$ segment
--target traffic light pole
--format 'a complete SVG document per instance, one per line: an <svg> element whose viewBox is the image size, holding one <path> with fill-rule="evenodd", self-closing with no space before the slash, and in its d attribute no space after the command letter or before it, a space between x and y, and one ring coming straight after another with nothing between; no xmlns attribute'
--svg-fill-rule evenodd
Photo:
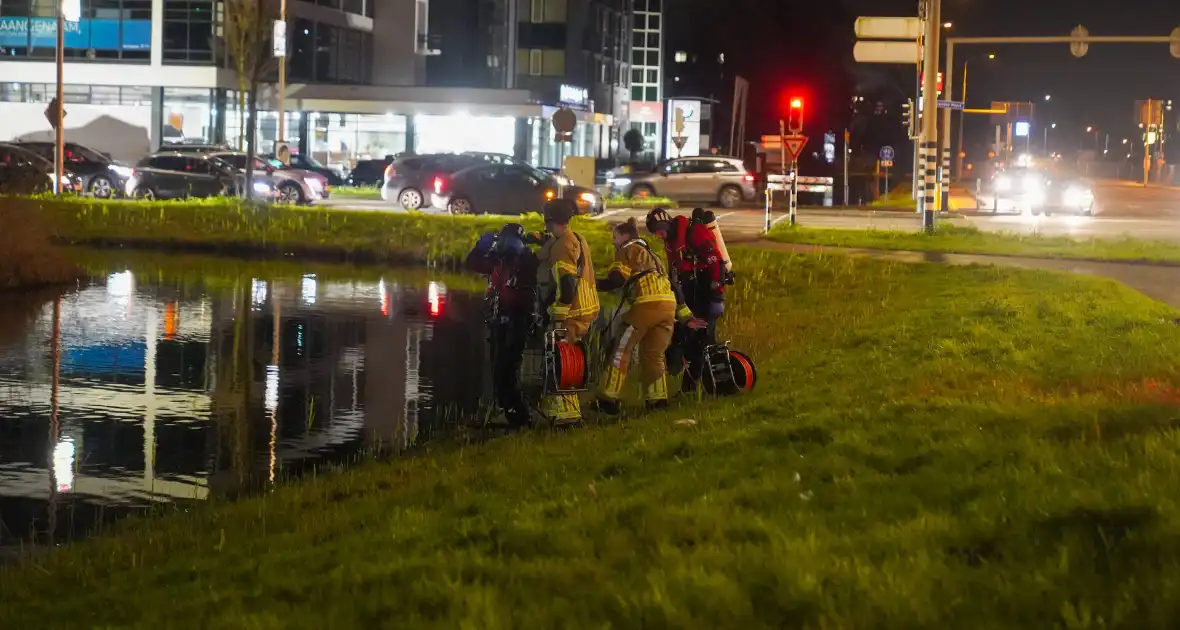
<svg viewBox="0 0 1180 630"><path fill-rule="evenodd" d="M925 16L925 33L923 45L923 85L921 152L924 160L923 171L923 196L921 205L924 231L933 233L935 226L935 215L937 208L937 162L938 158L937 123L937 78L939 63L939 39L941 24L940 16L941 0L927 0L928 5Z"/></svg>

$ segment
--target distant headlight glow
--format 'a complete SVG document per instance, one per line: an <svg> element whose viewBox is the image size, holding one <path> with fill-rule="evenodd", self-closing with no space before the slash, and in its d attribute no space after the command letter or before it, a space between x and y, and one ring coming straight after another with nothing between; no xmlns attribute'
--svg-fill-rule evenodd
<svg viewBox="0 0 1180 630"><path fill-rule="evenodd" d="M253 188L254 192L261 194L268 194L271 192L271 188L269 184L265 182L253 182Z"/></svg>
<svg viewBox="0 0 1180 630"><path fill-rule="evenodd" d="M588 192L584 192L579 195L580 200L592 205L597 203L598 199L597 195L593 193Z"/></svg>
<svg viewBox="0 0 1180 630"><path fill-rule="evenodd" d="M118 175L122 177L130 177L132 173L132 169L129 167L121 165L111 165L110 167L111 171Z"/></svg>
<svg viewBox="0 0 1180 630"><path fill-rule="evenodd" d="M1084 187L1075 185L1067 188L1064 194L1063 199L1064 204L1069 207L1078 207L1080 208L1089 206L1093 201L1093 196L1092 191Z"/></svg>
<svg viewBox="0 0 1180 630"><path fill-rule="evenodd" d="M1012 186L1012 182L1010 177L1006 176L1001 176L996 179L995 183L995 187L997 191L1002 192L1010 190Z"/></svg>

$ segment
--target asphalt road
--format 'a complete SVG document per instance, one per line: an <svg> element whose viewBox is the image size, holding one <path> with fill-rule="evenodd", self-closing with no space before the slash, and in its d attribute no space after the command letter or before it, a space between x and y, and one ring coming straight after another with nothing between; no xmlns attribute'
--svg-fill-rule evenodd
<svg viewBox="0 0 1180 630"><path fill-rule="evenodd" d="M1067 216L1035 217L1007 215L994 216L974 211L974 199L969 195L956 194L952 198L953 213L941 219L961 226L974 226L986 231L1069 236L1078 238L1127 236L1146 239L1180 241L1180 188L1142 186L1126 182L1101 181L1094 188L1098 213L1095 217ZM817 228L862 229L867 228L912 231L921 230L921 217L909 212L818 209L802 208L797 215L798 225ZM761 210L751 209L728 210L713 208L726 234L751 236L762 232L766 214ZM331 200L323 206L378 211L397 211L381 200L341 198ZM633 217L642 220L647 210L609 210L600 219L614 222ZM785 212L778 210L771 214L771 224L779 224L787 219Z"/></svg>

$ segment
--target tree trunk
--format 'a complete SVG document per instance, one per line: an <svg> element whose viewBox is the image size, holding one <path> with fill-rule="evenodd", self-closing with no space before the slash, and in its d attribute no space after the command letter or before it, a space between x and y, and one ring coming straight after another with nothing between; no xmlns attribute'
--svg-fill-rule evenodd
<svg viewBox="0 0 1180 630"><path fill-rule="evenodd" d="M248 102L248 115L246 127L246 152L247 156L245 174L245 188L244 197L249 198L254 196L253 182L254 178L254 161L256 154L257 118L257 102L258 82L252 82L249 87Z"/></svg>

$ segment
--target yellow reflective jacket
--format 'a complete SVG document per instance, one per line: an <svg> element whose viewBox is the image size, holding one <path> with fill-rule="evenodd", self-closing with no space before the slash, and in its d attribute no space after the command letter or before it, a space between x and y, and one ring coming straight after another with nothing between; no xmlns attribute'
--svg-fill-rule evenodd
<svg viewBox="0 0 1180 630"><path fill-rule="evenodd" d="M624 300L632 304L638 304L654 302L669 302L676 303L677 299L667 275L655 256L641 240L631 240L616 249L615 259L608 272L607 288L621 280L624 288Z"/></svg>
<svg viewBox="0 0 1180 630"><path fill-rule="evenodd" d="M562 279L568 276L577 280L572 302L568 306L568 317L588 320L596 318L600 309L590 248L585 239L570 229L561 237L551 237L544 242L538 254L540 265L538 271L538 286L549 289L555 300L559 300L561 295Z"/></svg>

